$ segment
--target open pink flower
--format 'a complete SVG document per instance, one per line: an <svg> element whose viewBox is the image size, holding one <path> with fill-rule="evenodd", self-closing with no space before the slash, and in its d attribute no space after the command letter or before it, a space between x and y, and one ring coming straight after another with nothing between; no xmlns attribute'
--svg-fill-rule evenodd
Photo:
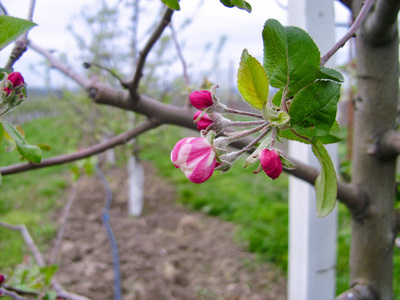
<svg viewBox="0 0 400 300"><path fill-rule="evenodd" d="M204 114L197 123L197 128L199 131L207 129L209 125L211 125L213 122L210 118L208 114ZM193 120L196 120L202 112L201 111L197 111L194 115Z"/></svg>
<svg viewBox="0 0 400 300"><path fill-rule="evenodd" d="M171 160L176 168L180 168L188 179L194 183L202 183L209 179L213 173L217 163L216 160L216 156L210 143L203 137L193 138L195 137L189 137L181 140L176 144L171 153Z"/></svg>
<svg viewBox="0 0 400 300"><path fill-rule="evenodd" d="M267 149L263 149L259 154L259 159L262 167L265 172L268 176L274 180L275 179L279 177L282 172L282 163L280 159L279 155L276 151Z"/></svg>
<svg viewBox="0 0 400 300"><path fill-rule="evenodd" d="M212 96L210 92L206 90L202 90L200 91L196 91L192 92L189 96L189 99L192 105L196 108L202 111L209 107L213 105L213 101Z"/></svg>

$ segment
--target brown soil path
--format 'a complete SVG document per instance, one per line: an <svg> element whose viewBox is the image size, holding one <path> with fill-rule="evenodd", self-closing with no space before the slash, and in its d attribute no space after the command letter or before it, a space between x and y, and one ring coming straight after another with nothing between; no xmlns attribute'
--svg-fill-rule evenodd
<svg viewBox="0 0 400 300"><path fill-rule="evenodd" d="M272 266L265 264L257 264L254 255L245 252L244 248L233 241L234 226L230 223L192 211L175 203L174 188L156 176L154 171L149 165L145 165L145 207L144 216L136 219L127 217L127 188L125 182L126 172L116 169L106 170L105 174L113 191L113 204L110 214L112 227L117 239L120 257L123 294L123 300L190 300L204 299L227 300L286 300L286 281L282 274ZM109 243L101 221L101 217L105 192L100 180L95 176L83 179L77 191L77 196L70 215L59 257L60 270L56 273L59 281L69 290L96 300L113 299L113 273Z"/></svg>

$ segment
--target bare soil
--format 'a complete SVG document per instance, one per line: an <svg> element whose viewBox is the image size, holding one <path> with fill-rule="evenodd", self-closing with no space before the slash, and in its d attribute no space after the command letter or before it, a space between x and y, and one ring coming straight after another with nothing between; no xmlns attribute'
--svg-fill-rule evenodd
<svg viewBox="0 0 400 300"><path fill-rule="evenodd" d="M127 202L126 171L114 168L104 172L113 191L113 202L110 213L110 221L117 240L120 258L123 300L178 300L207 299L230 300L286 300L286 280L280 271L271 265L258 263L254 255L246 252L245 247L234 242L234 225L198 212L194 212L176 203L174 187L158 177L150 166L145 164L145 204L143 217L137 218L127 217ZM104 187L97 176L83 179L78 188L75 201L70 214L63 242L61 246L58 261L60 268L56 276L67 290L98 300L113 299L113 271L110 245L101 218L105 197Z"/></svg>

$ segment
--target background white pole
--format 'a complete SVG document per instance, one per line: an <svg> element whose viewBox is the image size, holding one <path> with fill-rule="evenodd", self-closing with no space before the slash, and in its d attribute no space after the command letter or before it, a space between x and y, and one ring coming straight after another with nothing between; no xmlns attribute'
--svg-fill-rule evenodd
<svg viewBox="0 0 400 300"><path fill-rule="evenodd" d="M289 180L289 259L288 282L288 300L327 300L334 299L335 293L335 280L337 221L337 212L336 208L327 218L316 218L315 190L311 185L291 176ZM297 26L306 30L312 37L320 49L322 56L335 43L334 18L334 9L333 0L289 0L289 25ZM291 156L305 163L318 167L318 163L313 154L310 146L295 142L289 142L289 152ZM331 154L334 165L337 166L337 145L329 145L328 150ZM327 66L333 67L334 63L331 58Z"/></svg>

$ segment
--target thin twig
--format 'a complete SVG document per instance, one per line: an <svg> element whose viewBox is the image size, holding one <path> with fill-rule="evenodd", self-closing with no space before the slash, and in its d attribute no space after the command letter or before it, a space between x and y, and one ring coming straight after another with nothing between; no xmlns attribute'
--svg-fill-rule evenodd
<svg viewBox="0 0 400 300"><path fill-rule="evenodd" d="M40 168L63 164L74 161L94 155L121 144L125 144L126 142L142 133L143 133L158 126L158 124L151 121L147 121L143 123L132 129L114 137L108 140L78 151L70 154L62 155L42 160L42 162L38 164L26 163L21 164L17 164L5 167L0 168L0 172L3 176L27 171Z"/></svg>
<svg viewBox="0 0 400 300"><path fill-rule="evenodd" d="M186 87L187 86L190 84L188 73L187 70L187 65L184 57L178 40L177 37L176 31L171 21L169 25L169 26L171 30L172 36L173 41L178 54L178 56L181 62L183 70L183 75Z"/></svg>
<svg viewBox="0 0 400 300"><path fill-rule="evenodd" d="M237 114L241 115L248 116L255 118L262 119L264 120L263 116L260 115L255 113L247 112L234 109L228 108L224 111L227 113Z"/></svg>
<svg viewBox="0 0 400 300"><path fill-rule="evenodd" d="M27 49L27 45L28 43L27 39L29 31L28 31L22 35L15 43L14 47L7 62L5 66L5 69L12 70L14 64L22 55ZM29 9L28 11L27 20L32 21L36 2L36 0L31 0L30 3Z"/></svg>
<svg viewBox="0 0 400 300"><path fill-rule="evenodd" d="M4 15L9 15L9 14L6 8L2 3L0 0L0 9L3 11Z"/></svg>
<svg viewBox="0 0 400 300"><path fill-rule="evenodd" d="M36 297L41 296L39 297L44 297L44 294L34 291L28 291L20 289L10 286L6 284L4 284L3 287L9 291L11 291L23 296L25 295L28 296L32 296Z"/></svg>
<svg viewBox="0 0 400 300"><path fill-rule="evenodd" d="M28 46L45 57L46 57L49 62L51 67L57 69L72 79L77 83L86 89L90 88L92 82L89 79L77 72L69 66L63 63L54 56L51 51L44 49L38 45L31 41L29 41Z"/></svg>
<svg viewBox="0 0 400 300"><path fill-rule="evenodd" d="M25 225L11 225L0 221L0 226L13 230L20 231L27 246L28 246L34 257L38 266L42 268L46 266L46 265L41 253L35 243ZM52 282L52 286L57 292L59 297L68 299L73 300L90 300L83 296L72 293L65 291L55 278L53 276Z"/></svg>
<svg viewBox="0 0 400 300"><path fill-rule="evenodd" d="M324 66L327 61L342 47L343 47L348 40L353 37L355 33L361 25L362 23L365 19L369 11L373 4L374 4L375 0L366 0L364 4L357 17L348 31L327 53L321 58L320 65Z"/></svg>
<svg viewBox="0 0 400 300"><path fill-rule="evenodd" d="M87 64L88 67L93 66L97 67L98 68L106 71L112 76L119 81L122 87L127 88L129 87L129 83L127 82L118 74L113 70L107 67L106 67L94 62L90 63L85 63L84 64L85 68Z"/></svg>
<svg viewBox="0 0 400 300"><path fill-rule="evenodd" d="M52 253L50 260L51 265L56 263L61 244L63 239L68 219L70 211L74 202L76 198L76 194L80 179L77 180L79 181L77 181L73 184L70 196L66 205L65 206L61 219L61 225L59 230L58 231L56 241Z"/></svg>
<svg viewBox="0 0 400 300"><path fill-rule="evenodd" d="M23 297L14 292L8 290L4 288L0 288L0 293L1 291L0 295L2 295L10 297L15 300L28 300L28 298Z"/></svg>
<svg viewBox="0 0 400 300"><path fill-rule="evenodd" d="M156 42L157 42L164 30L169 24L171 20L172 15L174 11L170 9L166 9L166 10L159 24L154 31L147 42L144 48L140 53L139 59L138 59L134 76L132 81L129 86L129 89L132 99L137 99L138 95L137 91L139 86L140 79L142 78L144 65L145 65L146 59L150 51Z"/></svg>
<svg viewBox="0 0 400 300"><path fill-rule="evenodd" d="M20 231L23 238L33 255L39 267L43 267L45 266L45 262L39 250L34 242L25 225L12 225L2 222L0 222L0 226L13 230Z"/></svg>

